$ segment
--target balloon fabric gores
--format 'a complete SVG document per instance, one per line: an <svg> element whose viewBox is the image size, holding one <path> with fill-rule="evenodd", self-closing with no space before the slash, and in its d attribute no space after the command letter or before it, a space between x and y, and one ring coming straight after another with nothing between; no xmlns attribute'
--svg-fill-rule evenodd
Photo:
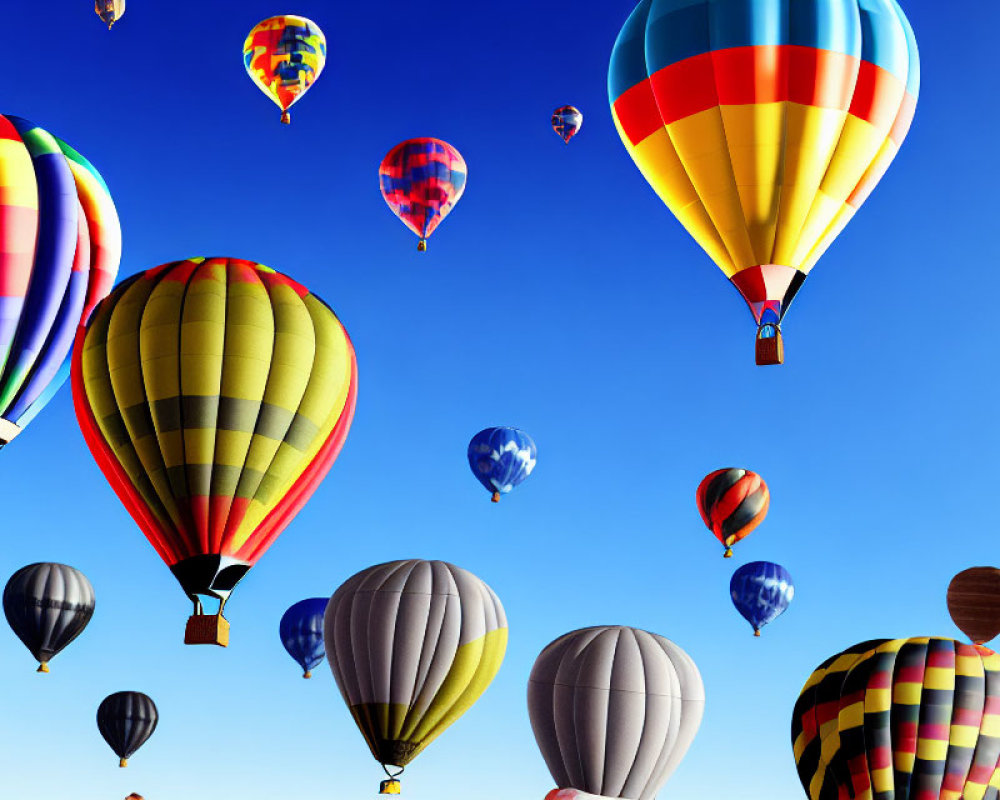
<svg viewBox="0 0 1000 800"><path fill-rule="evenodd" d="M571 138L577 134L582 127L583 115L579 110L573 106L562 106L554 111L552 116L551 123L554 131L568 144Z"/></svg>
<svg viewBox="0 0 1000 800"><path fill-rule="evenodd" d="M608 90L614 122L628 154L660 198L744 297L759 327L757 363L781 363L780 323L809 272L878 183L898 151L913 119L920 83L918 50L912 30L896 0L641 0L621 29L609 60ZM850 265L858 274L853 305L845 308L846 319L854 323L862 314L863 272L878 270L879 263Z"/></svg>
<svg viewBox="0 0 1000 800"><path fill-rule="evenodd" d="M328 472L346 439L355 406L358 372L352 343L335 314L322 300L290 278L254 262L228 258L195 258L163 265L127 279L98 307L88 326L79 328L73 363L73 387L78 421L95 460L135 521L195 604L195 616L201 616L201 594L221 600L218 619L232 590L295 516Z"/></svg>
<svg viewBox="0 0 1000 800"><path fill-rule="evenodd" d="M114 23L122 17L125 11L126 4L126 0L95 0L95 12L108 27L109 31L113 27Z"/></svg>
<svg viewBox="0 0 1000 800"><path fill-rule="evenodd" d="M974 644L982 644L996 637L1000 631L1000 569L982 566L969 568L955 575L949 584L946 597L949 613L957 627L965 633Z"/></svg>
<svg viewBox="0 0 1000 800"><path fill-rule="evenodd" d="M499 669L507 646L507 622L500 600L488 585L468 571L444 562L412 559L373 566L349 578L331 597L325 614L324 633L330 667L347 706L374 756L392 779L475 702L487 688ZM398 782L386 782L383 793L398 793ZM390 772L389 766L399 767L399 772Z"/></svg>
<svg viewBox="0 0 1000 800"><path fill-rule="evenodd" d="M767 485L759 475L748 470L736 468L727 468L714 471L703 479L696 491L696 503L704 524L725 547L724 557L732 557L732 545L749 535L764 519L769 509L770 495Z"/></svg>
<svg viewBox="0 0 1000 800"><path fill-rule="evenodd" d="M793 753L800 781L809 800L836 798L892 798L896 800L997 800L997 771L1000 766L1000 656L985 648L937 637L865 641L827 659L808 678L794 706L791 728Z"/></svg>
<svg viewBox="0 0 1000 800"><path fill-rule="evenodd" d="M93 586L81 571L67 565L55 563L38 563L21 568L8 580L3 593L3 610L9 625L39 663L38 672L49 673L49 661L81 634L93 616L96 602Z"/></svg>
<svg viewBox="0 0 1000 800"><path fill-rule="evenodd" d="M97 722L100 733L111 748L120 759L119 767L126 767L128 759L150 738L158 725L158 710L152 699L141 692L129 691L121 691L108 696L101 703L97 712Z"/></svg>
<svg viewBox="0 0 1000 800"><path fill-rule="evenodd" d="M121 231L116 210L104 181L90 162L62 141L27 120L12 116L0 117L0 242L0 448L14 438L44 407L66 379L74 332L113 285L121 254Z"/></svg>
<svg viewBox="0 0 1000 800"><path fill-rule="evenodd" d="M532 730L550 773L561 791L549 793L550 798L561 800L591 796L653 800L685 755L701 723L705 701L704 688L696 664L679 646L659 635L624 626L596 626L567 633L545 647L534 663L528 683L527 701Z"/></svg>
<svg viewBox="0 0 1000 800"><path fill-rule="evenodd" d="M451 145L441 140L432 138L415 138L400 143L385 156L379 168L380 189L384 199L396 216L419 237L418 251L426 250L427 240L460 199L465 190L468 168L460 153Z"/></svg>

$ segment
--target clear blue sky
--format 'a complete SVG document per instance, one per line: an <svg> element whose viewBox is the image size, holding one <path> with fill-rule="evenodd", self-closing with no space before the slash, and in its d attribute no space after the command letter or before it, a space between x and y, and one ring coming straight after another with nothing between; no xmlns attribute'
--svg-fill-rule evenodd
<svg viewBox="0 0 1000 800"><path fill-rule="evenodd" d="M787 733L793 701L814 665L849 644L874 636L955 635L943 599L949 578L965 566L996 563L997 424L997 129L995 39L1000 7L980 0L904 1L920 46L924 80L913 129L886 178L809 278L785 322L787 364L767 370L753 366L753 322L740 297L654 196L629 159L612 126L605 89L608 55L632 0L381 3L135 0L110 34L83 0L8 4L0 34L6 76L2 111L28 118L67 140L101 170L116 202L125 235L121 276L193 255L230 255L259 261L294 276L332 304L354 339L359 363L359 409L341 457L310 503L236 591L226 612L233 625L229 650L181 645L189 603L104 481L77 430L68 387L0 458L4 509L0 578L35 560L63 561L84 570L97 589L97 612L88 630L41 675L14 634L0 633L0 797L113 800L136 790L151 800L371 797L380 776L324 665L308 683L278 643L278 618L297 599L331 593L346 577L373 563L404 557L444 558L477 573L498 592L512 625L506 662L480 702L406 771L407 800L539 800L553 785L531 735L524 699L528 673L540 648L565 631L597 623L631 624L666 635L688 651L702 670L708 698L704 724L663 800L801 798ZM467 193L422 254L379 196L376 166L393 144L418 135L453 142L470 165ZM290 128L244 73L240 53L244 36L259 19L289 10L311 17L326 31L330 53L324 74L294 111ZM773 491L769 518L727 561L700 521L692 498L701 476L724 465L760 471ZM468 471L464 448L476 430L501 423L523 427L538 442L538 469L497 507ZM756 640L727 597L732 569L757 558L782 562L798 584L791 609ZM146 691L161 707L161 728L123 771L97 732L93 716L102 697L123 688ZM549 113L566 102L584 110L584 127L568 147L549 129Z"/></svg>

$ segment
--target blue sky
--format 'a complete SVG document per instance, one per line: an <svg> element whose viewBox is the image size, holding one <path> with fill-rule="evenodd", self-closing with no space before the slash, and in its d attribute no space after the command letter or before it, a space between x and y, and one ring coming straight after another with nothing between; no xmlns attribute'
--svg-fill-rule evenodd
<svg viewBox="0 0 1000 800"><path fill-rule="evenodd" d="M949 578L968 565L996 563L993 503L998 450L995 309L997 130L995 40L1000 8L974 0L904 2L920 46L924 80L913 128L889 174L810 277L785 321L786 365L762 370L753 364L751 319L741 298L647 187L613 131L605 90L608 55L631 1L516 0L502 5L447 1L336 4L303 0L291 8L253 0L182 5L135 0L110 34L83 0L56 0L7 8L0 45L8 69L2 111L30 119L68 141L98 166L112 191L124 228L122 276L194 254L254 259L294 276L333 305L354 340L359 360L359 408L343 452L318 493L236 591L226 611L233 627L229 650L181 645L188 601L106 484L78 432L67 387L0 458L4 503L3 577L32 561L56 560L81 568L96 586L97 612L88 630L41 675L12 633L0 637L0 797L66 796L105 800L138 791L150 800L373 796L380 776L324 665L308 683L278 643L278 620L287 606L305 597L329 594L347 577L370 564L404 557L443 558L473 571L498 591L511 623L510 647L499 675L477 705L407 770L403 789L408 800L539 798L553 786L532 738L524 700L528 672L541 647L569 629L600 623L630 624L664 634L687 650L701 668L708 700L701 732L661 797L670 800L732 796L747 800L802 797L788 739L792 703L814 665L847 645L874 636L956 635L943 602ZM457 146L469 165L468 191L423 253L378 195L377 163L394 144L412 136L437 136ZM277 110L244 74L239 48L251 26L285 10L311 17L325 30L330 52L325 72L282 127ZM772 487L771 514L728 562L701 523L692 498L703 474L730 465L756 469ZM496 506L468 471L464 448L476 430L501 423L523 427L538 442L538 467L528 482ZM780 561L797 581L793 606L757 640L728 599L728 579L738 564L760 559ZM123 771L97 732L93 716L102 697L123 688L145 691L160 705L161 728ZM549 113L566 102L582 108L585 126L568 147L549 129Z"/></svg>

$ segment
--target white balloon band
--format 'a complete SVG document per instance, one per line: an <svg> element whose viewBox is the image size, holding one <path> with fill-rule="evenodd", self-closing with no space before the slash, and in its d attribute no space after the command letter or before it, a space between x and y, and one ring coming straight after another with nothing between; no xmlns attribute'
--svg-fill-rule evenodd
<svg viewBox="0 0 1000 800"><path fill-rule="evenodd" d="M22 430L19 426L5 419L0 418L0 446L7 444L15 438Z"/></svg>

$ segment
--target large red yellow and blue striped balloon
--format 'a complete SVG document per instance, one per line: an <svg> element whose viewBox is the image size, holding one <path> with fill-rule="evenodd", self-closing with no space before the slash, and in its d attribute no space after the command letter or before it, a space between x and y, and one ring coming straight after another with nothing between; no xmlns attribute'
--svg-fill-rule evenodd
<svg viewBox="0 0 1000 800"><path fill-rule="evenodd" d="M632 159L662 200L742 294L758 323L774 333L808 273L885 173L911 124L919 88L919 59L913 31L894 0L641 0L623 27L614 46L609 69L609 94L615 124ZM856 267L875 270L875 264Z"/></svg>
<svg viewBox="0 0 1000 800"><path fill-rule="evenodd" d="M1000 656L987 648L936 637L865 641L830 657L812 672L795 703L791 728L793 752L800 781L809 800L883 799L888 800L997 800L1000 783Z"/></svg>
<svg viewBox="0 0 1000 800"><path fill-rule="evenodd" d="M353 346L341 322L321 299L288 277L254 262L229 258L193 258L156 267L122 282L96 309L88 325L80 327L73 358L73 388L78 420L93 456L135 521L201 612L200 595L216 597L224 604L238 581L254 565L310 497L335 461L348 433L355 406L357 371Z"/></svg>
<svg viewBox="0 0 1000 800"><path fill-rule="evenodd" d="M117 213L104 180L90 162L63 141L30 122L14 116L0 116L0 447L9 442L38 414L69 375L68 361L76 329L111 288L118 270L121 251L121 232Z"/></svg>

